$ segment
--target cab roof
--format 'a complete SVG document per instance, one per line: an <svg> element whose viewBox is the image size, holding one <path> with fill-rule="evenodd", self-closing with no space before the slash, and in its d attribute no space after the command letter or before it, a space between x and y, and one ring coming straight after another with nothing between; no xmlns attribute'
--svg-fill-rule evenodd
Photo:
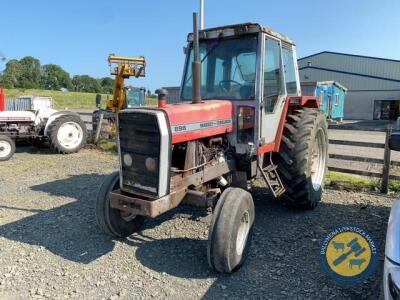
<svg viewBox="0 0 400 300"><path fill-rule="evenodd" d="M237 24L200 30L199 35L200 40L205 39L210 39L219 37L221 34L225 37L242 35L245 34L263 32L267 34L285 42L292 45L295 45L292 39L279 33L272 30L257 23L243 23L241 24ZM193 39L193 33L188 33L188 40L190 43Z"/></svg>

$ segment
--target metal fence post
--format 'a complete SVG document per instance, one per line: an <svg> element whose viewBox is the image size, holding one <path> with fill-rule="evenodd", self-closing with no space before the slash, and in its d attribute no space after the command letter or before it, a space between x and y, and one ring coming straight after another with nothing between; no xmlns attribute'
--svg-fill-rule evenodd
<svg viewBox="0 0 400 300"><path fill-rule="evenodd" d="M95 145L97 145L99 141L100 137L101 130L104 116L103 113L100 113L100 114L96 130L97 131L93 132L94 136L94 140L93 141Z"/></svg>
<svg viewBox="0 0 400 300"><path fill-rule="evenodd" d="M389 138L392 131L392 127L388 127L386 130L385 144L384 155L384 159L382 176L381 189L381 193L387 194L388 193L388 189L390 172L390 156L391 152L389 148Z"/></svg>

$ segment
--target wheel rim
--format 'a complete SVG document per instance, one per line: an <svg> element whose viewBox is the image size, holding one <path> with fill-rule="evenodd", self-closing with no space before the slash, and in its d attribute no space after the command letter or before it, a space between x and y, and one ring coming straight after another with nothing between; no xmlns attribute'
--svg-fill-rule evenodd
<svg viewBox="0 0 400 300"><path fill-rule="evenodd" d="M249 213L250 212L246 211L242 214L241 218L241 222L238 231L236 241L236 251L237 255L242 255L244 249L246 244L248 235L250 228L250 222Z"/></svg>
<svg viewBox="0 0 400 300"><path fill-rule="evenodd" d="M66 122L61 125L57 133L57 139L60 145L65 148L68 149L73 149L80 145L82 141L83 137L83 131L80 125L74 122Z"/></svg>
<svg viewBox="0 0 400 300"><path fill-rule="evenodd" d="M319 128L316 135L316 140L313 147L312 152L311 173L311 177L312 183L314 190L318 190L321 187L324 177L326 162L326 152L325 133L322 128Z"/></svg>
<svg viewBox="0 0 400 300"><path fill-rule="evenodd" d="M8 156L11 153L12 149L12 148L10 143L6 141L0 141L0 158L4 158Z"/></svg>
<svg viewBox="0 0 400 300"><path fill-rule="evenodd" d="M137 217L137 214L121 211L120 212L121 217L125 222L129 222L133 220Z"/></svg>

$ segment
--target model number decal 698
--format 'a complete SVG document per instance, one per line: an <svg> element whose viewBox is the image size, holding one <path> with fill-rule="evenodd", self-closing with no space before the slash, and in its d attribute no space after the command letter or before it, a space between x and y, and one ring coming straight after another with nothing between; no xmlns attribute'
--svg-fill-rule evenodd
<svg viewBox="0 0 400 300"><path fill-rule="evenodd" d="M173 134L181 133L185 132L189 132L204 129L212 128L229 125L232 124L232 119L222 119L220 120L215 120L196 123L194 123L183 125L175 125L171 126L172 135Z"/></svg>

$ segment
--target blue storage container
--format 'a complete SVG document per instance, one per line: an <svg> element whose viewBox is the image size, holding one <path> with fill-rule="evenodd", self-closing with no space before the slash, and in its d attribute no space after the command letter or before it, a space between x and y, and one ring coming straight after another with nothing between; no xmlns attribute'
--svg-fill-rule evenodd
<svg viewBox="0 0 400 300"><path fill-rule="evenodd" d="M318 97L321 109L329 120L342 121L344 117L344 105L347 89L342 85L336 82L332 81L325 81L321 82L302 82L301 84L302 96L314 96Z"/></svg>

